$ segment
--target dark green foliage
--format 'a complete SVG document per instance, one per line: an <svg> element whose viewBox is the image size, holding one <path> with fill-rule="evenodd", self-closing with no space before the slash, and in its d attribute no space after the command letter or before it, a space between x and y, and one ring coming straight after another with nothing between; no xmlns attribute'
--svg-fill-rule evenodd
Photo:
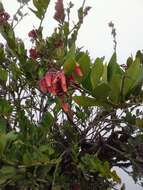
<svg viewBox="0 0 143 190"><path fill-rule="evenodd" d="M3 190L64 190L109 190L122 183L120 178L113 168L116 166L128 171L128 167L132 168L131 175L136 182L142 182L143 172L143 113L142 109L143 103L143 53L139 50L135 58L129 57L127 61L127 69L122 68L117 62L115 52L107 65L102 58L98 58L93 62L88 53L84 52L75 45L78 32L83 21L87 8L82 5L78 12L78 21L72 29L70 22L66 16L63 23L59 23L58 27L54 30L53 34L44 39L42 35L42 29L41 25L50 1L48 0L32 0L35 8L32 12L41 20L36 37L33 42L38 54L38 58L29 57L23 41L16 39L14 31L9 20L0 26L0 32L6 41L6 45L0 48L0 189ZM68 90L64 94L55 96L51 93L42 93L39 89L39 81L47 71L57 72L62 70L65 74ZM78 76L74 69L77 64L81 70L83 76ZM63 99L69 106L67 112L62 108ZM72 5L70 4L67 10L67 16L70 16ZM72 74L73 81L68 81ZM18 2L28 3L28 1L20 1ZM124 189L123 185L120 189ZM2 10L2 4L0 4Z"/></svg>

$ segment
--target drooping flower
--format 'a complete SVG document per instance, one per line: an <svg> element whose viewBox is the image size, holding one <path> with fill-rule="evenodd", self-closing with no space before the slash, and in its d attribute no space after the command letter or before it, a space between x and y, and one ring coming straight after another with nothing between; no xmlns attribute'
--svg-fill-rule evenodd
<svg viewBox="0 0 143 190"><path fill-rule="evenodd" d="M55 12L54 19L58 21L59 22L63 22L65 17L64 9L63 0L57 0L55 7Z"/></svg>
<svg viewBox="0 0 143 190"><path fill-rule="evenodd" d="M67 92L67 85L66 78L64 72L65 71L61 71L59 77L61 81L61 86L64 92Z"/></svg>

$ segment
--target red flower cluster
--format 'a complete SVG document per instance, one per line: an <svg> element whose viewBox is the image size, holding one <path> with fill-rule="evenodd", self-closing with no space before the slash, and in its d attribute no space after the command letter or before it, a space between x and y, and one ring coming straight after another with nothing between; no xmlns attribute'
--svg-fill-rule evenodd
<svg viewBox="0 0 143 190"><path fill-rule="evenodd" d="M54 19L58 21L59 22L63 22L65 17L64 11L63 0L57 0L55 7L55 12L56 10L54 17Z"/></svg>
<svg viewBox="0 0 143 190"><path fill-rule="evenodd" d="M67 93L68 89L68 88L72 83L77 84L72 75L68 77L65 74L63 70L59 71L48 71L45 75L39 82L39 88L41 92L46 93L51 93L52 95L60 97L62 101L62 107L65 112L68 112L69 108L69 104L64 101L64 95ZM78 64L76 64L75 69L74 68L76 74L81 77L83 74Z"/></svg>
<svg viewBox="0 0 143 190"><path fill-rule="evenodd" d="M35 40L37 38L38 30L33 30L35 29L31 30L28 34L29 37L33 39L31 40Z"/></svg>
<svg viewBox="0 0 143 190"><path fill-rule="evenodd" d="M39 54L36 48L32 48L29 50L29 54L30 58L31 58L35 60L35 59L39 58Z"/></svg>
<svg viewBox="0 0 143 190"><path fill-rule="evenodd" d="M7 22L10 17L10 16L7 12L3 11L1 12L0 13L0 24L5 24L3 23Z"/></svg>
<svg viewBox="0 0 143 190"><path fill-rule="evenodd" d="M60 71L52 72L54 71L51 71L47 72L44 78L39 81L39 85L41 92L46 93L48 92L54 95L61 96L62 94L67 92L68 84L67 86L67 81L65 76L64 71Z"/></svg>

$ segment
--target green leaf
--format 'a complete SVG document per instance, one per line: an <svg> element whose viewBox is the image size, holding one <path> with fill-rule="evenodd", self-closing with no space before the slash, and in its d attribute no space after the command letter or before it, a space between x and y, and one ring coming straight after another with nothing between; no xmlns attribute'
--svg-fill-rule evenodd
<svg viewBox="0 0 143 190"><path fill-rule="evenodd" d="M99 100L100 98L102 100L107 98L108 97L111 90L110 86L106 83L101 83L97 85L94 90L93 94L95 98Z"/></svg>
<svg viewBox="0 0 143 190"><path fill-rule="evenodd" d="M140 128L143 128L143 119L136 119L136 126Z"/></svg>
<svg viewBox="0 0 143 190"><path fill-rule="evenodd" d="M7 71L0 66L0 80L5 81L7 81L8 74Z"/></svg>
<svg viewBox="0 0 143 190"><path fill-rule="evenodd" d="M92 66L91 74L90 78L91 76L91 82L94 90L95 88L98 84L103 73L104 68L102 59L98 58L97 58L95 62L93 68Z"/></svg>
<svg viewBox="0 0 143 190"><path fill-rule="evenodd" d="M7 138L6 134L2 133L0 135L0 156L2 156L7 144Z"/></svg>
<svg viewBox="0 0 143 190"><path fill-rule="evenodd" d="M122 79L123 77L121 75L117 74L115 74L110 81L110 87L111 89L110 98L112 102L117 103L121 100L121 91Z"/></svg>
<svg viewBox="0 0 143 190"><path fill-rule="evenodd" d="M82 96L74 96L73 99L79 106L87 107L96 106L97 105L96 100L96 99L88 97Z"/></svg>
<svg viewBox="0 0 143 190"><path fill-rule="evenodd" d="M5 119L1 117L0 118L0 133L5 133L6 131L6 126L7 128L6 124L7 124Z"/></svg>
<svg viewBox="0 0 143 190"><path fill-rule="evenodd" d="M63 59L68 60L66 59L73 57L71 58L75 59L76 47L75 43L73 43L70 48L66 55L65 54L65 58Z"/></svg>
<svg viewBox="0 0 143 190"><path fill-rule="evenodd" d="M143 65L141 64L139 59L137 58L127 70L125 74L125 79L124 83L123 92L124 97L129 96L132 91L139 83L143 82Z"/></svg>
<svg viewBox="0 0 143 190"><path fill-rule="evenodd" d="M37 79L38 71L39 68L37 67L39 67L37 62L31 59L29 59L23 66L24 71L28 79L33 79L33 81L36 77Z"/></svg>
<svg viewBox="0 0 143 190"><path fill-rule="evenodd" d="M50 157L53 153L54 154L55 151L54 150L51 145L47 144L43 145L42 144L39 148L39 151L43 153L47 153Z"/></svg>
<svg viewBox="0 0 143 190"><path fill-rule="evenodd" d="M3 116L4 115L11 113L13 108L12 107L7 100L3 99L0 99L0 112Z"/></svg>
<svg viewBox="0 0 143 190"><path fill-rule="evenodd" d="M98 100L97 100L94 98L87 97L83 96L74 96L73 99L79 106L86 107L99 106L103 107L102 106L104 107L109 106L106 102Z"/></svg>
<svg viewBox="0 0 143 190"><path fill-rule="evenodd" d="M1 168L0 171L0 184L2 184L8 180L9 179L13 178L16 174L16 169L14 167L10 166L5 166Z"/></svg>
<svg viewBox="0 0 143 190"><path fill-rule="evenodd" d="M30 165L31 164L33 160L32 155L28 152L26 153L24 153L23 156L23 163L26 165Z"/></svg>
<svg viewBox="0 0 143 190"><path fill-rule="evenodd" d="M16 79L20 78L21 74L21 70L20 69L17 65L16 63L12 63L9 65L9 69L12 73L13 80L18 80Z"/></svg>
<svg viewBox="0 0 143 190"><path fill-rule="evenodd" d="M107 64L102 65L104 66L103 72L102 79L103 82L107 83Z"/></svg>
<svg viewBox="0 0 143 190"><path fill-rule="evenodd" d="M47 112L44 116L42 122L42 126L48 128L53 124L54 120L54 119L50 112Z"/></svg>
<svg viewBox="0 0 143 190"><path fill-rule="evenodd" d="M3 62L5 57L4 48L0 47L0 63L2 63Z"/></svg>
<svg viewBox="0 0 143 190"><path fill-rule="evenodd" d="M116 74L123 75L123 73L124 73L120 67L117 63L116 53L114 53L113 56L112 56L110 61L109 62L107 69L107 80L110 82L111 81L113 76Z"/></svg>
<svg viewBox="0 0 143 190"><path fill-rule="evenodd" d="M15 131L10 131L10 132L6 134L8 142L11 143L11 142L16 140L18 136Z"/></svg>
<svg viewBox="0 0 143 190"><path fill-rule="evenodd" d="M67 58L63 66L65 74L69 75L73 72L76 62L74 58L73 57L72 55L70 58L69 56L68 60Z"/></svg>
<svg viewBox="0 0 143 190"><path fill-rule="evenodd" d="M82 80L84 80L86 78L90 71L90 59L87 53L81 53L80 57L77 61L83 74ZM81 80L81 77L80 78Z"/></svg>
<svg viewBox="0 0 143 190"><path fill-rule="evenodd" d="M90 78L90 71L89 73L86 77L82 82L82 86L91 93L92 93L92 86Z"/></svg>
<svg viewBox="0 0 143 190"><path fill-rule="evenodd" d="M34 9L29 8L39 19L43 19L47 9L50 2L50 0L33 0L33 5L35 6L36 10L32 10Z"/></svg>
<svg viewBox="0 0 143 190"><path fill-rule="evenodd" d="M117 174L115 170L114 170L110 173L112 174L110 174L114 181L118 182L117 183L121 184L121 180L119 176Z"/></svg>

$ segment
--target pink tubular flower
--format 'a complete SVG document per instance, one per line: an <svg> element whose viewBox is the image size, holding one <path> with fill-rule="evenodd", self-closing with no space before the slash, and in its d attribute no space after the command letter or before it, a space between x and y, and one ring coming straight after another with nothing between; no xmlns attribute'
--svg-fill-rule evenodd
<svg viewBox="0 0 143 190"><path fill-rule="evenodd" d="M29 54L30 58L35 59L37 59L39 57L39 53L37 52L36 48L32 48L29 50Z"/></svg>
<svg viewBox="0 0 143 190"><path fill-rule="evenodd" d="M28 34L28 36L34 40L38 37L37 36L38 30L33 30L35 29L31 30Z"/></svg>
<svg viewBox="0 0 143 190"><path fill-rule="evenodd" d="M45 76L45 80L48 87L51 87L52 85L52 73L48 72L47 72Z"/></svg>
<svg viewBox="0 0 143 190"><path fill-rule="evenodd" d="M54 75L56 76L53 76L52 85L52 93L53 95L57 95L57 93L59 89L58 84L57 86L58 82L58 75Z"/></svg>
<svg viewBox="0 0 143 190"><path fill-rule="evenodd" d="M40 80L39 83L39 88L42 93L46 93L47 92L47 88L46 83L44 78Z"/></svg>
<svg viewBox="0 0 143 190"><path fill-rule="evenodd" d="M84 76L83 75L83 74L78 63L76 63L74 70L76 74L80 77Z"/></svg>
<svg viewBox="0 0 143 190"><path fill-rule="evenodd" d="M3 11L1 12L0 13L0 24L3 24L7 22L10 17L10 16L7 12Z"/></svg>
<svg viewBox="0 0 143 190"><path fill-rule="evenodd" d="M66 78L63 70L62 72L61 70L60 75L59 77L61 81L61 86L64 92L67 92L67 85Z"/></svg>
<svg viewBox="0 0 143 190"><path fill-rule="evenodd" d="M58 21L59 22L63 22L65 17L64 10L63 0L57 0L55 7L55 12L54 19Z"/></svg>

